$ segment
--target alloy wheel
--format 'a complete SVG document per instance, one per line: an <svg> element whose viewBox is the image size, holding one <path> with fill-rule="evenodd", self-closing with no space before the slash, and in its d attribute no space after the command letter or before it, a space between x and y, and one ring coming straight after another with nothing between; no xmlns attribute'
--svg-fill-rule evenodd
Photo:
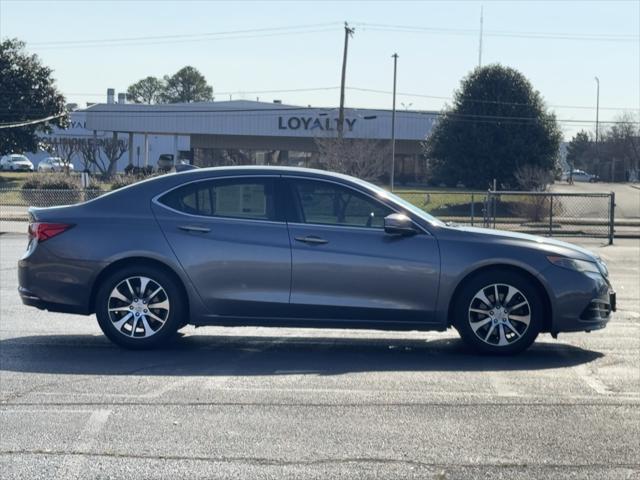
<svg viewBox="0 0 640 480"><path fill-rule="evenodd" d="M130 338L147 338L153 336L161 330L169 317L170 307L170 300L163 286L154 279L143 276L131 276L119 282L111 292L108 299L108 314L113 327L121 334Z"/></svg>
<svg viewBox="0 0 640 480"><path fill-rule="evenodd" d="M481 288L474 296L468 308L468 320L472 330L481 341L492 346L504 347L512 344L521 339L529 327L531 320L531 308L528 300L522 292L513 286L506 284L494 283Z"/></svg>

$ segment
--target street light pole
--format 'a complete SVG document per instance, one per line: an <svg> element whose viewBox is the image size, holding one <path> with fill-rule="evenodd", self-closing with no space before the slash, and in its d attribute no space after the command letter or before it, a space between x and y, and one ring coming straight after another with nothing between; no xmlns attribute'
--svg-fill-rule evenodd
<svg viewBox="0 0 640 480"><path fill-rule="evenodd" d="M596 82L597 86L596 108L596 122L595 133L596 151L598 147L599 129L599 99L600 83L599 79L596 75L594 78Z"/></svg>
<svg viewBox="0 0 640 480"><path fill-rule="evenodd" d="M391 56L394 60L393 88L392 118L391 133L391 170L390 183L391 191L394 192L395 160L395 125L396 103L396 90L397 68L397 63L398 55L399 54L395 53Z"/></svg>

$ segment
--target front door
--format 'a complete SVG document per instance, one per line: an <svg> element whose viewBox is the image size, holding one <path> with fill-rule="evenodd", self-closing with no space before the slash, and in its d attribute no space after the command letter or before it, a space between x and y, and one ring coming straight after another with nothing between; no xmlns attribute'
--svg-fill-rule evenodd
<svg viewBox="0 0 640 480"><path fill-rule="evenodd" d="M439 254L437 240L427 232L409 236L386 235L383 227L384 217L394 211L378 199L347 186L329 181L292 178L287 178L291 200L294 205L289 223L289 232L292 250L291 306L310 316L332 319L429 323L433 321L439 281Z"/></svg>
<svg viewBox="0 0 640 480"><path fill-rule="evenodd" d="M290 293L291 257L287 226L278 206L277 186L280 177L244 177L212 179L190 183L171 191L159 198L152 208L171 247L211 314L233 316L265 316L287 308Z"/></svg>

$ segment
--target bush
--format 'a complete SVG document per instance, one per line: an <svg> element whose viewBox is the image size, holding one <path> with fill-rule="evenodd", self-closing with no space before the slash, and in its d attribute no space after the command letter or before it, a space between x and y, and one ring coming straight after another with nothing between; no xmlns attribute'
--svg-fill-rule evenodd
<svg viewBox="0 0 640 480"><path fill-rule="evenodd" d="M78 180L62 174L36 174L31 175L22 185L22 197L29 205L40 207L70 204L79 202L81 197Z"/></svg>
<svg viewBox="0 0 640 480"><path fill-rule="evenodd" d="M80 190L80 185L77 179L66 175L53 173L41 174L36 173L29 176L29 177L23 184L21 188L24 190L36 189L57 190Z"/></svg>
<svg viewBox="0 0 640 480"><path fill-rule="evenodd" d="M153 174L153 166L139 167L130 164L125 167L124 171L125 175L132 175L137 177L144 176L149 176Z"/></svg>
<svg viewBox="0 0 640 480"><path fill-rule="evenodd" d="M22 186L22 196L27 203L32 206L51 206L72 204L77 203L83 200L83 194L80 183L79 178L66 175L62 173L53 173L39 174L37 173L29 176ZM99 196L101 189L99 185L92 180L87 190L91 193L87 198L94 198Z"/></svg>
<svg viewBox="0 0 640 480"><path fill-rule="evenodd" d="M564 214L564 208L561 202L556 200L552 203L551 197L546 195L539 195L537 196L530 196L523 200L518 202L514 205L514 209L517 215L522 217L530 221L536 222L549 221L549 217L551 213L551 208L553 208L552 216L558 216Z"/></svg>

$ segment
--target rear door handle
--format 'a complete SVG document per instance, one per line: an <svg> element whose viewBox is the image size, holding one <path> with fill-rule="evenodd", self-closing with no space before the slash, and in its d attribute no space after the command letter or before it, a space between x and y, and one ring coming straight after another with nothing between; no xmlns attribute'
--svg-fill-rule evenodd
<svg viewBox="0 0 640 480"><path fill-rule="evenodd" d="M329 243L328 240L324 239L323 238L311 235L312 236L296 236L295 239L296 241L305 243L310 244L324 244Z"/></svg>
<svg viewBox="0 0 640 480"><path fill-rule="evenodd" d="M210 232L210 228L202 227L194 225L184 225L177 227L181 230L190 232L205 233Z"/></svg>

